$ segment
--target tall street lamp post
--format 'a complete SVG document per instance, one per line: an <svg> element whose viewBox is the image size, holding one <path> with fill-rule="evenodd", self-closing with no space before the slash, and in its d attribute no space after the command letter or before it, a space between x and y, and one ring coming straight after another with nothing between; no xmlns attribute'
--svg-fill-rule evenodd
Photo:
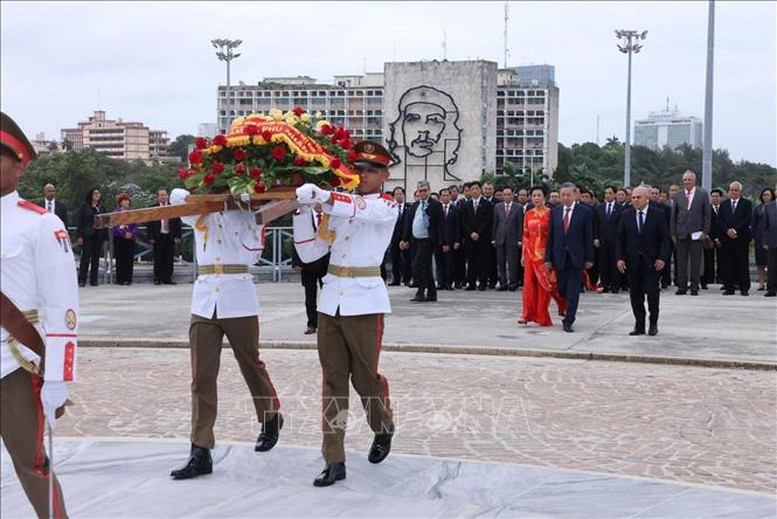
<svg viewBox="0 0 777 519"><path fill-rule="evenodd" d="M708 11L708 26L707 59L705 90L705 105L704 128L703 153L702 176L702 187L709 193L712 188L712 161L713 157L712 146L713 112L713 86L714 64L714 38L715 16L715 7L714 0L710 0Z"/></svg>
<svg viewBox="0 0 777 519"><path fill-rule="evenodd" d="M227 117L227 124L228 126L231 115L231 111L232 101L230 95L230 62L234 59L238 58L241 54L232 51L242 44L242 40L216 39L210 41L217 50L216 55L220 61L225 61L227 72L226 95L227 107L226 111ZM219 116L219 128L221 126Z"/></svg>
<svg viewBox="0 0 777 519"><path fill-rule="evenodd" d="M615 30L616 37L620 40L618 46L619 51L628 55L627 105L626 116L625 164L624 167L624 186L629 186L631 183L631 127L630 117L631 105L631 86L632 54L638 53L642 47L640 41L645 39L648 31L639 32L632 30Z"/></svg>

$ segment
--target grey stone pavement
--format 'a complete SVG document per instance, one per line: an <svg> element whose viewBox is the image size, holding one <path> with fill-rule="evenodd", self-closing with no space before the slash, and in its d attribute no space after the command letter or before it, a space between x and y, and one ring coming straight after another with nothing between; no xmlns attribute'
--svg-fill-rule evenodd
<svg viewBox="0 0 777 519"><path fill-rule="evenodd" d="M627 294L582 294L574 334L562 332L559 317L554 316L554 327L523 326L516 324L521 307L521 292L488 292L440 291L437 303L409 303L414 291L404 287L388 287L394 312L387 316L384 343L387 349L401 351L447 352L565 356L640 360L657 358L676 363L703 362L718 366L745 362L777 368L777 298L763 298L763 292L752 291L749 297L722 295L716 284L697 297L675 296L673 290L662 291L658 336L632 338L627 335L634 324ZM120 343L126 346L186 346L192 285L187 283L171 286L156 286L146 283L127 287L105 285L81 289L82 311L80 334L83 345ZM303 289L297 281L261 282L256 285L262 306L261 338L265 347L314 348L315 338L302 333L306 324Z"/></svg>
<svg viewBox="0 0 777 519"><path fill-rule="evenodd" d="M518 508L491 508L488 516L607 517L774 517L777 512L777 361L775 338L777 302L753 291L751 297L723 297L716 286L695 298L663 292L659 336L628 338L632 323L627 294L583 294L575 334L565 334L557 321L552 328L517 325L520 293L442 291L436 304L411 304L412 290L397 286L390 289L394 313L388 317L380 371L388 377L397 426L392 472L403 472L409 456L488 464L479 477L499 504L508 498ZM74 404L56 428L58 437L82 446L101 438L106 441L180 442L180 462L185 458L190 418L190 367L186 345L191 285L161 286L138 284L129 287L107 286L81 288L82 304L79 379L71 394ZM320 443L320 371L312 337L301 334L305 324L302 287L296 282L257 284L263 309L262 354L276 386L286 420L278 456L289 448L306 448L304 471L277 465L285 482L295 470L306 489L322 462L316 451ZM260 430L236 362L224 352L219 380L219 415L215 429L218 445L253 441ZM562 471L566 482L576 470L602 488L583 486L585 507L575 493L551 484L534 488L544 502L524 509L514 482L531 480L531 467ZM358 478L372 437L353 392L346 447ZM656 482L684 485L689 502L666 502L658 508L630 512L615 504L644 499ZM419 506L376 515L430 516L477 515L463 512L435 512ZM299 516L333 515L298 503ZM164 471L176 456L166 449ZM355 496L338 494L342 505ZM4 483L4 496L17 495ZM70 470L74 474L83 472L77 463ZM470 499L463 488L458 498ZM480 504L481 493L470 498Z"/></svg>

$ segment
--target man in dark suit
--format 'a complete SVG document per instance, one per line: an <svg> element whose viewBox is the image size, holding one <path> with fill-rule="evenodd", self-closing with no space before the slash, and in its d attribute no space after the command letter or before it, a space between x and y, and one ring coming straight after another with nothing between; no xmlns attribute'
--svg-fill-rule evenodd
<svg viewBox="0 0 777 519"><path fill-rule="evenodd" d="M55 196L56 194L56 187L50 183L44 186L44 199L37 202L37 205L47 210L48 212L53 213L61 219L66 229L69 225L68 212L66 206L61 202L56 200Z"/></svg>
<svg viewBox="0 0 777 519"><path fill-rule="evenodd" d="M589 282L593 285L598 285L600 276L599 272L598 257L596 253L596 237L598 236L600 223L599 218L599 214L597 210L597 202L595 199L593 191L585 189L580 192L580 197L579 201L591 210L592 224L592 236L594 239L594 259L592 267L588 271Z"/></svg>
<svg viewBox="0 0 777 519"><path fill-rule="evenodd" d="M706 288L709 284L722 283L723 275L723 267L721 249L721 239L724 232L721 228L718 216L723 197L723 193L721 189L711 189L710 195L711 209L711 223L709 237L710 247L705 247L704 254L704 273L701 281L702 288Z"/></svg>
<svg viewBox="0 0 777 519"><path fill-rule="evenodd" d="M684 189L675 193L671 210L670 227L670 234L676 247L677 265L677 295L687 294L689 278L688 274L690 261L690 291L692 296L698 295L702 262L702 242L709 233L711 223L709 197L704 189L696 185L696 174L688 168L684 173L682 178Z"/></svg>
<svg viewBox="0 0 777 519"><path fill-rule="evenodd" d="M749 295L750 282L749 263L749 244L751 240L752 205L749 200L741 198L742 184L736 181L731 183L728 191L729 200L721 204L718 217L720 225L724 233L721 240L725 266L724 295L733 295L738 288L743 296Z"/></svg>
<svg viewBox="0 0 777 519"><path fill-rule="evenodd" d="M443 211L442 204L429 196L431 191L429 182L421 179L418 183L417 191L418 201L410 207L405 225L404 236L400 246L404 251L411 246L415 247L415 255L413 259L413 277L418 289L412 302L437 302L436 286L432 273L432 253L439 246L448 244L443 228Z"/></svg>
<svg viewBox="0 0 777 519"><path fill-rule="evenodd" d="M467 277L468 285L466 290L472 291L477 289L481 291L487 290L488 267L488 254L491 247L491 239L490 234L492 229L493 206L482 197L481 185L479 181L472 181L470 185L469 193L471 197L464 205L462 224L462 229L467 258Z"/></svg>
<svg viewBox="0 0 777 519"><path fill-rule="evenodd" d="M503 192L503 201L497 203L494 207L492 230L492 239L495 249L499 280L499 291L509 290L514 291L518 289L518 268L520 260L519 251L521 245L523 230L523 211L521 206L513 200L513 192L511 187L504 187Z"/></svg>
<svg viewBox="0 0 777 519"><path fill-rule="evenodd" d="M651 209L655 209L663 213L666 219L667 227L668 229L671 224L672 207L662 202L661 201L663 190L659 187L645 185L649 190L650 195L648 204ZM660 287L664 289L669 287L672 281L671 274L671 263L668 261L660 275ZM670 259L671 257L671 245L670 247Z"/></svg>
<svg viewBox="0 0 777 519"><path fill-rule="evenodd" d="M460 252L461 248L461 229L460 212L457 206L452 200L450 189L444 187L439 193L441 203L443 210L443 238L442 243L435 252L435 257L437 266L438 280L438 289L451 290L453 289L455 275L455 262L456 254Z"/></svg>
<svg viewBox="0 0 777 519"><path fill-rule="evenodd" d="M594 244L597 254L601 284L604 292L618 293L621 287L620 274L616 265L616 243L618 227L621 213L624 209L616 200L616 191L614 186L607 185L604 191L604 202L596 207L600 224L594 234Z"/></svg>
<svg viewBox="0 0 777 519"><path fill-rule="evenodd" d="M465 249L463 241L463 236L460 234L460 245L458 249L453 251L453 288L461 288L466 282L466 260ZM451 204L457 209L460 233L463 232L462 227L463 207L468 197L459 195L465 190L468 191L469 187L467 182L460 190L458 186L454 184L448 187L451 193Z"/></svg>
<svg viewBox="0 0 777 519"><path fill-rule="evenodd" d="M664 212L648 203L650 193L647 187L639 186L632 191L632 206L621 214L616 243L617 267L621 273L626 273L629 279L631 305L635 320L634 328L628 335L644 335L646 314L644 304L647 295L649 318L648 335L655 336L658 332L659 302L660 298L659 277L669 259L670 253L668 227Z"/></svg>
<svg viewBox="0 0 777 519"><path fill-rule="evenodd" d="M392 280L389 286L398 286L403 283L406 285L410 284L412 274L411 270L410 251L401 249L399 245L403 238L405 224L408 207L405 198L405 190L401 187L395 187L393 191L393 196L399 210L392 237L389 247L392 265Z"/></svg>
<svg viewBox="0 0 777 519"><path fill-rule="evenodd" d="M625 188L621 188L616 191L616 202L624 208L630 207L631 203Z"/></svg>
<svg viewBox="0 0 777 519"><path fill-rule="evenodd" d="M764 297L777 297L777 199L767 204L764 209L764 228L763 245L767 250L767 290Z"/></svg>
<svg viewBox="0 0 777 519"><path fill-rule="evenodd" d="M149 242L153 245L154 263L154 285L162 284L171 285L177 284L172 279L174 264L175 245L179 244L182 234L182 224L180 218L173 218L148 222L147 231ZM161 188L157 190L157 200L160 207L169 205L167 189Z"/></svg>
<svg viewBox="0 0 777 519"><path fill-rule="evenodd" d="M495 247L493 241L491 241L490 246L486 249L488 254L486 259L487 265L487 282L488 288L495 288L498 281L498 273ZM487 201L493 208L500 200L496 195L496 191L493 182L487 181L483 183L482 190L483 199Z"/></svg>
<svg viewBox="0 0 777 519"><path fill-rule="evenodd" d="M564 332L573 332L572 325L575 320L584 269L589 269L593 264L593 236L591 210L583 204L575 202L576 185L566 182L560 188L561 205L552 209L545 258L545 268L548 272L555 267L559 294L567 300L566 314L562 322Z"/></svg>
<svg viewBox="0 0 777 519"><path fill-rule="evenodd" d="M316 333L318 325L317 300L317 291L322 285L322 279L327 273L331 253L327 253L323 256L309 263L304 263L299 256L295 246L292 250L292 266L301 276L301 284L303 285L305 293L305 304L307 319L307 326L303 334L309 335ZM317 233L323 217L323 207L319 204L315 204L310 214L314 231Z"/></svg>

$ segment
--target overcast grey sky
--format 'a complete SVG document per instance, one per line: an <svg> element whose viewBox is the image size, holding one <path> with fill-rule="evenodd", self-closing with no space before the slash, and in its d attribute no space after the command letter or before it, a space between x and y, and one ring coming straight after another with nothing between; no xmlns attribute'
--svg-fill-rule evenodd
<svg viewBox="0 0 777 519"><path fill-rule="evenodd" d="M154 129L167 130L173 138L181 133L196 133L198 123L215 121L215 94L217 85L225 83L225 66L215 58L211 38L243 39L242 56L233 62L232 82L255 83L266 76L308 75L328 83L337 75L383 70L383 62L441 59L443 35L446 31L448 60L482 58L503 64L504 2L495 2L83 2L28 2L4 1L0 3L2 26L0 105L29 133L45 132L48 138L59 138L59 129L75 125L99 108L107 111L108 117L142 121ZM600 117L600 142L613 134L624 140L627 57L617 51L614 29L649 30L643 51L634 57L632 117L640 118L665 107L666 97L685 114L703 117L708 2L631 2L510 2L508 65L543 63L555 65L560 94L560 141L566 144L596 140L596 116ZM777 10L774 2L716 2L716 30L714 146L728 149L735 160L744 159L777 165L777 85L776 74Z"/></svg>

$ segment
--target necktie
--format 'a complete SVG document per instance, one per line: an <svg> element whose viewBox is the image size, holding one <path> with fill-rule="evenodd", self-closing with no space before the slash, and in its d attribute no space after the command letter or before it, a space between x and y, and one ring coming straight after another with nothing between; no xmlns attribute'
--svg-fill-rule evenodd
<svg viewBox="0 0 777 519"><path fill-rule="evenodd" d="M47 201L47 210L49 213L53 213L53 204L51 201Z"/></svg>
<svg viewBox="0 0 777 519"><path fill-rule="evenodd" d="M510 210L510 204L505 204L505 214L506 218L509 218Z"/></svg>
<svg viewBox="0 0 777 519"><path fill-rule="evenodd" d="M611 215L612 208L612 204L610 201L607 205L607 210L606 215L607 219L609 219Z"/></svg>
<svg viewBox="0 0 777 519"><path fill-rule="evenodd" d="M448 210L449 206L447 203L444 207L444 215L446 218L448 214Z"/></svg>
<svg viewBox="0 0 777 519"><path fill-rule="evenodd" d="M690 207L691 203L692 196L691 195L691 191L687 191L686 194L687 207Z"/></svg>
<svg viewBox="0 0 777 519"><path fill-rule="evenodd" d="M474 201L473 202L473 209L475 213L477 213L478 205L478 201L476 200Z"/></svg>
<svg viewBox="0 0 777 519"><path fill-rule="evenodd" d="M718 214L718 206L713 206L713 209L716 215Z"/></svg>
<svg viewBox="0 0 777 519"><path fill-rule="evenodd" d="M641 234L644 222L644 213L641 211L639 211L638 216L638 232Z"/></svg>
<svg viewBox="0 0 777 519"><path fill-rule="evenodd" d="M732 200L732 213L736 211L737 200Z"/></svg>
<svg viewBox="0 0 777 519"><path fill-rule="evenodd" d="M565 213L563 219L563 229L566 234L567 231L569 226L570 214L572 208L570 207L566 207L565 209Z"/></svg>
<svg viewBox="0 0 777 519"><path fill-rule="evenodd" d="M428 228L429 224L429 216L426 210L428 202L426 200L422 202L421 210L423 211L422 215L424 223Z"/></svg>

